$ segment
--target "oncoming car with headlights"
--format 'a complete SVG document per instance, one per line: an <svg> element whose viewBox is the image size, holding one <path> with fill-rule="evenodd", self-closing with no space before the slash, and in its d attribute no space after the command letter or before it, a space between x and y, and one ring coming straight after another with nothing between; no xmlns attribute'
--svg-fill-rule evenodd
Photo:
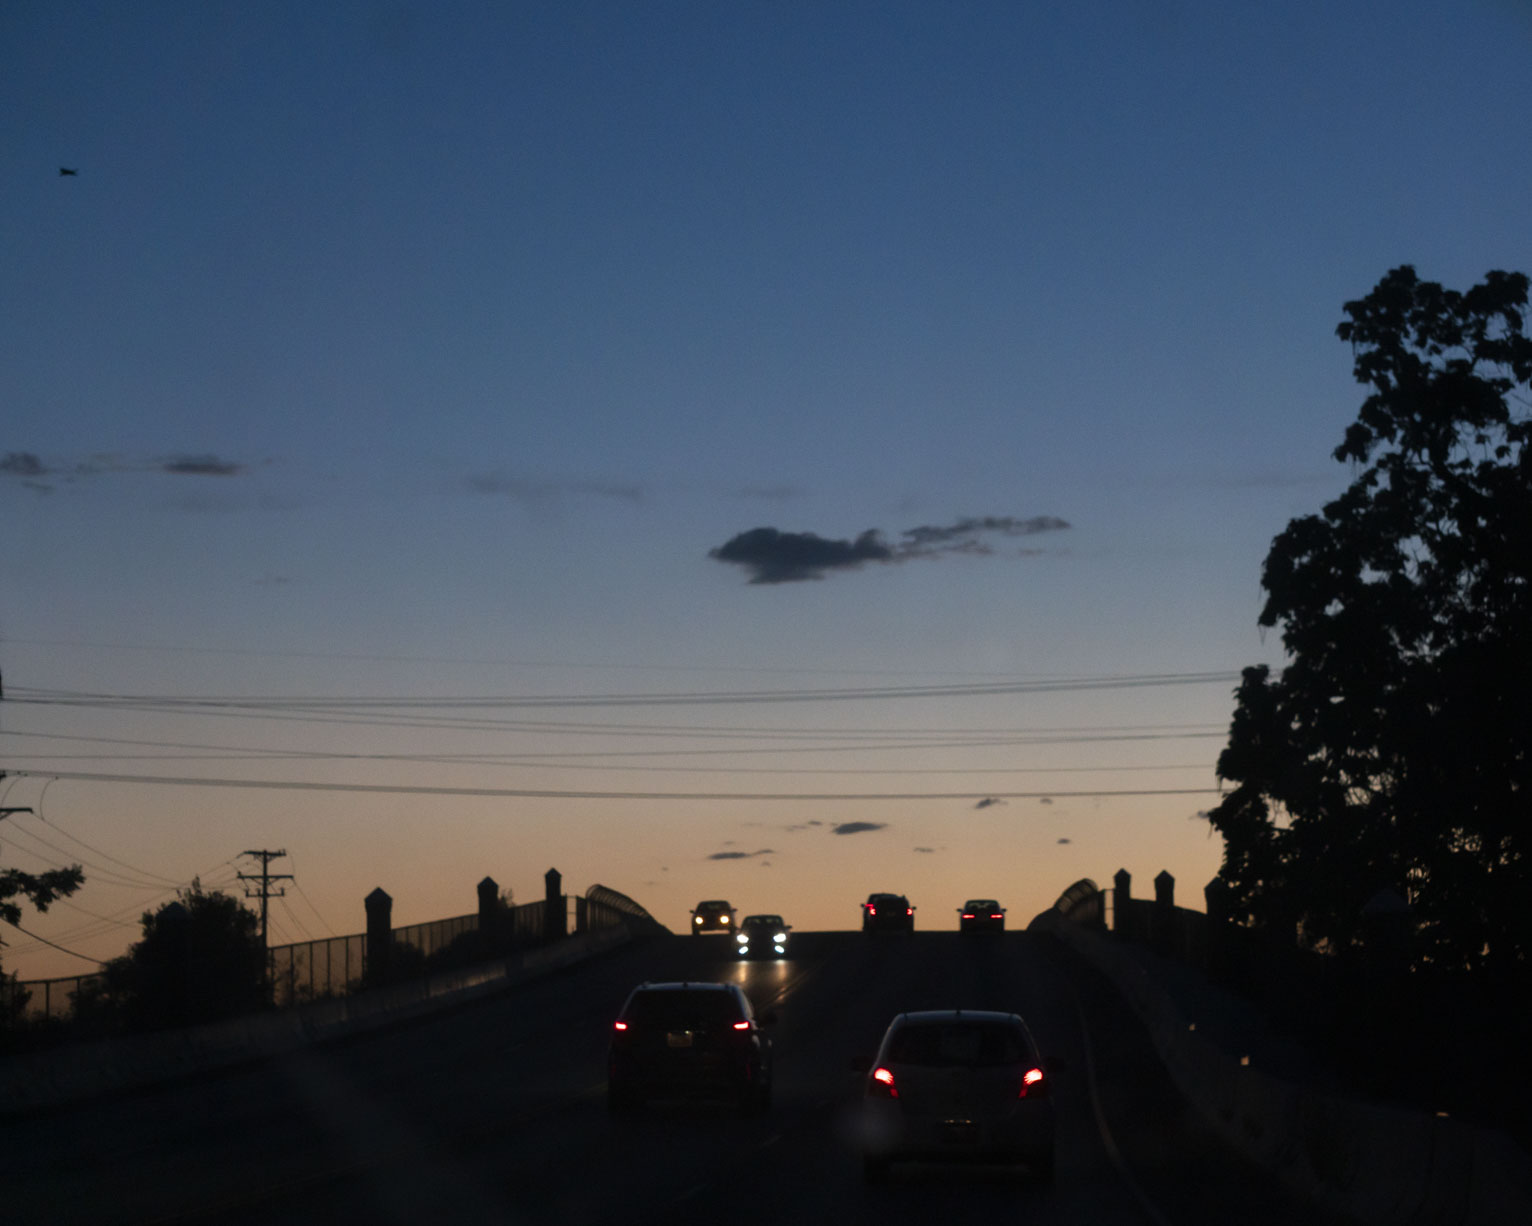
<svg viewBox="0 0 1532 1226"><path fill-rule="evenodd" d="M874 1181L885 1177L892 1162L902 1160L999 1164L1024 1163L1035 1178L1047 1183L1053 1179L1055 1124L1050 1075L1059 1063L1043 1059L1025 1022L1016 1014L990 1011L943 1010L905 1013L893 1019L866 1074L861 1136L865 1177Z"/></svg>
<svg viewBox="0 0 1532 1226"><path fill-rule="evenodd" d="M715 933L731 934L735 932L734 910L729 902L722 900L706 900L699 902L691 914L691 930L694 935L701 935Z"/></svg>
<svg viewBox="0 0 1532 1226"><path fill-rule="evenodd" d="M735 938L739 956L747 958L785 956L788 950L788 938L791 926L784 923L781 915L771 914L746 915L741 924Z"/></svg>

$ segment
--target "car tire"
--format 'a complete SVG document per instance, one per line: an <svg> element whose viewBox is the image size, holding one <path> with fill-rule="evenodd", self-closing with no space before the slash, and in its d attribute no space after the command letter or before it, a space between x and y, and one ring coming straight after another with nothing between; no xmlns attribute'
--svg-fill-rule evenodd
<svg viewBox="0 0 1532 1226"><path fill-rule="evenodd" d="M885 1157L864 1155L862 1163L862 1170L864 1182L871 1183L882 1183L887 1180L890 1169L890 1160Z"/></svg>

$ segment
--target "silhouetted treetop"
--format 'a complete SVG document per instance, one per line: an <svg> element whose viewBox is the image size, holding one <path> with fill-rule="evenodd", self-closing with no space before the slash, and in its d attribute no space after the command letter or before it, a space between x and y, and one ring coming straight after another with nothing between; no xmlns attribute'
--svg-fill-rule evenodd
<svg viewBox="0 0 1532 1226"><path fill-rule="evenodd" d="M1273 542L1263 567L1262 625L1279 627L1290 661L1277 678L1263 667L1246 670L1218 774L1238 785L1210 815L1225 839L1224 877L1236 906L1254 921L1302 930L1313 941L1343 948L1359 940L1361 907L1382 887L1408 898L1419 926L1418 956L1460 965L1524 960L1532 946L1532 927L1519 900L1532 882L1528 851L1528 743L1532 741L1532 656L1524 638L1532 619L1532 451L1528 450L1532 341L1525 332L1528 277L1497 271L1463 294L1420 279L1407 265L1391 271L1366 298L1346 303L1337 334L1354 347L1356 379L1372 390L1333 456L1357 469L1350 487L1319 513L1294 519Z"/></svg>

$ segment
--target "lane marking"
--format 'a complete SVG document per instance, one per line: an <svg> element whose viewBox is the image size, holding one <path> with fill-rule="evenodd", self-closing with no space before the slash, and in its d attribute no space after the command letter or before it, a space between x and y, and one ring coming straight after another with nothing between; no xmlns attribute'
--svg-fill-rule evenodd
<svg viewBox="0 0 1532 1226"><path fill-rule="evenodd" d="M1099 1095L1089 1029L1077 991L1070 989L1080 1028L1084 1053L1089 1096L1097 1127L1109 1159L1144 1214L1157 1226L1171 1226L1170 1221L1158 1209L1131 1173L1112 1135L1105 1118Z"/></svg>

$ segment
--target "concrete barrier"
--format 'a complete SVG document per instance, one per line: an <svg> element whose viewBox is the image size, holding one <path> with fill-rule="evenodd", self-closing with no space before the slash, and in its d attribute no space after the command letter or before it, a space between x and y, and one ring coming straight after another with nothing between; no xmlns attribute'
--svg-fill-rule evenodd
<svg viewBox="0 0 1532 1226"><path fill-rule="evenodd" d="M609 950L632 939L626 927L614 927L576 935L491 963L344 997L178 1030L74 1044L0 1059L0 1116L66 1105L276 1055L316 1043L394 1023L494 993Z"/></svg>
<svg viewBox="0 0 1532 1226"><path fill-rule="evenodd" d="M1120 942L1063 921L1043 925L1110 979L1146 1027L1173 1081L1192 1106L1237 1149L1277 1176L1298 1194L1373 1226L1446 1223L1485 1226L1532 1220L1532 1159L1503 1133L1426 1112L1361 1101L1276 1077L1207 1041L1195 1028L1195 1023Z"/></svg>

